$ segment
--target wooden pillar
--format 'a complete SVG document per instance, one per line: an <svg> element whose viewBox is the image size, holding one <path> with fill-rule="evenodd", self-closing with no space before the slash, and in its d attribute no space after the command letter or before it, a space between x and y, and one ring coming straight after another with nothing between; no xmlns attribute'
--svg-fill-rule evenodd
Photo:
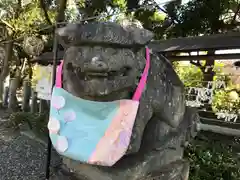
<svg viewBox="0 0 240 180"><path fill-rule="evenodd" d="M9 101L8 106L9 110L16 111L18 108L18 103L16 95L18 86L19 84L19 79L17 78L13 78L10 80L9 93Z"/></svg>
<svg viewBox="0 0 240 180"><path fill-rule="evenodd" d="M31 94L31 113L36 113L38 109L37 100L37 94L34 89L32 89Z"/></svg>
<svg viewBox="0 0 240 180"><path fill-rule="evenodd" d="M26 112L29 110L29 103L31 96L31 82L29 81L24 81L23 84L23 94L22 105L22 109L25 113Z"/></svg>
<svg viewBox="0 0 240 180"><path fill-rule="evenodd" d="M2 101L3 105L2 103L3 107L8 107L9 93L9 87L5 87L4 89L3 96L3 103Z"/></svg>
<svg viewBox="0 0 240 180"><path fill-rule="evenodd" d="M49 105L47 100L41 99L40 98L40 103L39 107L40 105L39 109L39 113L45 113L49 111Z"/></svg>
<svg viewBox="0 0 240 180"><path fill-rule="evenodd" d="M39 109L39 113L43 113L44 111L44 103L45 103L43 99L40 99Z"/></svg>

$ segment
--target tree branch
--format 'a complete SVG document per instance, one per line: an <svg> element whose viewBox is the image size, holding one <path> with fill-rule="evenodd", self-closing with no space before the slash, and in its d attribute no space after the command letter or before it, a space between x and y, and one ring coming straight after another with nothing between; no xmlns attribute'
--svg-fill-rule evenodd
<svg viewBox="0 0 240 180"><path fill-rule="evenodd" d="M237 15L239 12L240 8L240 4L238 4L238 6L233 18L231 22L232 26L236 20Z"/></svg>
<svg viewBox="0 0 240 180"><path fill-rule="evenodd" d="M153 2L157 5L158 9L165 13L170 17L173 24L181 24L181 22L177 19L176 15L171 14L168 12L169 11L162 8L158 5L156 1ZM174 6L177 5L173 2L171 1L165 6L172 6L170 5Z"/></svg>
<svg viewBox="0 0 240 180"><path fill-rule="evenodd" d="M58 14L56 20L57 24L59 22L63 22L65 18L65 14L64 13L66 8L67 2L67 0L61 0L59 5L58 8Z"/></svg>
<svg viewBox="0 0 240 180"><path fill-rule="evenodd" d="M14 27L6 21L2 19L1 20L0 19L1 23L8 27L13 31L14 31Z"/></svg>
<svg viewBox="0 0 240 180"><path fill-rule="evenodd" d="M201 65L200 60L197 60L197 62L195 62L192 60L190 60L190 63L200 68L203 73L205 69L205 66L202 66L202 63ZM199 52L197 52L197 55L199 55ZM189 56L191 56L190 52L189 54L188 52Z"/></svg>
<svg viewBox="0 0 240 180"><path fill-rule="evenodd" d="M8 75L9 69L9 63L12 57L13 47L13 41L11 41L13 37L13 36L12 34L9 38L8 36L9 42L6 46L6 55L4 60L2 69L1 73L0 78L1 81L5 79L4 78Z"/></svg>
<svg viewBox="0 0 240 180"><path fill-rule="evenodd" d="M190 60L190 63L200 68L203 67L198 59L197 62L192 61L194 60Z"/></svg>
<svg viewBox="0 0 240 180"><path fill-rule="evenodd" d="M52 25L52 23L48 15L47 9L45 4L44 0L40 0L40 6L43 11L44 15L46 20L49 25Z"/></svg>
<svg viewBox="0 0 240 180"><path fill-rule="evenodd" d="M14 19L17 19L19 16L21 12L22 6L22 0L18 0L18 5L15 12Z"/></svg>

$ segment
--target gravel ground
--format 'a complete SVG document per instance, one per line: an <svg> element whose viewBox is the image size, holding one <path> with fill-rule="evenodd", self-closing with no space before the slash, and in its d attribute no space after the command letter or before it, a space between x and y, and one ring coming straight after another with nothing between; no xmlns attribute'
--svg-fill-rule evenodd
<svg viewBox="0 0 240 180"><path fill-rule="evenodd" d="M0 121L0 176L0 180L44 180L45 170L46 151L46 147L43 145L22 135L18 132L14 132L1 126L2 123ZM60 165L60 158L56 153L52 153L52 167Z"/></svg>

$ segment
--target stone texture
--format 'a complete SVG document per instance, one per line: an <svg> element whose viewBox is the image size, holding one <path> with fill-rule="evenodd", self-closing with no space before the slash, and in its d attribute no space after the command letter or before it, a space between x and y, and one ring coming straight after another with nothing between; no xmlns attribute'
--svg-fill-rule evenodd
<svg viewBox="0 0 240 180"><path fill-rule="evenodd" d="M105 22L91 22L87 24L69 24L68 26L57 29L57 33L61 38L62 44L67 46L72 45L76 45L89 44L113 44L125 46L139 45L143 45L147 42L151 40L153 36L153 33L147 30L142 28L140 24L134 23L128 23L128 21L122 21L121 26L115 23Z"/></svg>
<svg viewBox="0 0 240 180"><path fill-rule="evenodd" d="M142 95L139 108L134 127L130 145L126 155L112 167L108 167L92 166L64 158L64 163L79 179L94 180L138 180L142 178L147 178L152 172L159 171L167 166L171 167L173 162L177 162L183 158L184 145L196 135L195 123L199 121L199 117L194 109L186 108L184 94L184 87L169 61L162 56L152 53L150 69L146 87ZM64 56L63 81L63 88L74 95L86 99L97 101L111 101L124 98L130 99L137 86L145 65L145 46L152 38L152 34L145 30L125 22L128 25L124 27L113 23L95 23L83 25L69 25L58 30L61 41L67 49ZM180 176L185 176L182 171L173 171L170 167L169 172L165 172L159 179L163 180L167 180L168 174L175 174L171 180L180 180ZM182 167L184 163L178 164L177 169Z"/></svg>

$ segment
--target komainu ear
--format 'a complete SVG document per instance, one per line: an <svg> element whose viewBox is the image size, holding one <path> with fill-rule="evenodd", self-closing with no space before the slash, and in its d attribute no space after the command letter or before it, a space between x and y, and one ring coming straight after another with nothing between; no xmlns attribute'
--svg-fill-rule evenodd
<svg viewBox="0 0 240 180"><path fill-rule="evenodd" d="M80 25L76 24L67 24L66 26L59 28L57 28L55 32L57 35L61 45L64 47L68 47L74 40L75 39L76 39L78 34L77 33L80 28Z"/></svg>
<svg viewBox="0 0 240 180"><path fill-rule="evenodd" d="M143 45L147 44L153 39L154 35L151 31L148 30L143 28L142 24L138 21L136 20L132 20L124 19L120 21L121 26L126 30L130 32L132 35L133 40L134 38L135 44L138 44Z"/></svg>
<svg viewBox="0 0 240 180"><path fill-rule="evenodd" d="M154 35L151 31L144 29L137 29L131 33L133 33L133 35L134 39L137 44L139 44L143 45L147 44L153 39Z"/></svg>
<svg viewBox="0 0 240 180"><path fill-rule="evenodd" d="M59 28L56 29L56 32L58 36L63 37L67 36L71 36L72 35L73 37L78 30L80 26L81 25L75 24L67 24L66 26Z"/></svg>

